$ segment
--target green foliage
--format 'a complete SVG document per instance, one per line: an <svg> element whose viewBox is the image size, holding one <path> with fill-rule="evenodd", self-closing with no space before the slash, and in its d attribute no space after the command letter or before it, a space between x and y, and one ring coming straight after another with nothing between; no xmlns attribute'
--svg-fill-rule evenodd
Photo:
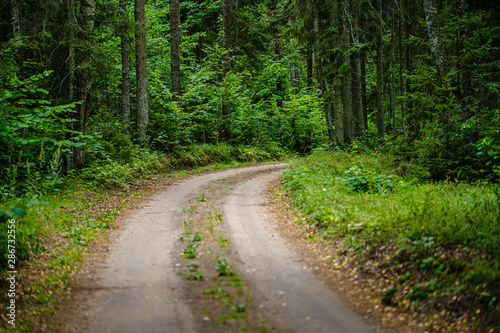
<svg viewBox="0 0 500 333"><path fill-rule="evenodd" d="M387 238L392 239L405 239L419 247L428 248L448 244L457 244L484 249L500 249L500 240L495 236L500 230L500 200L497 187L482 183L472 184L448 182L421 184L412 184L408 180L389 192L382 191L362 192L358 195L345 185L343 168L350 169L354 165L362 164L376 175L394 173L389 160L382 159L377 154L350 155L345 153L318 152L293 164L290 172L285 173L284 179L288 188L293 191L294 199L308 217L320 224L326 226L330 232L345 235L353 225L360 225L364 233L370 233L370 238L376 241L382 241ZM364 181L359 181L358 187L365 189Z"/></svg>
<svg viewBox="0 0 500 333"><path fill-rule="evenodd" d="M219 273L219 276L229 276L234 275L234 270L229 266L225 260L218 260L216 265L215 266Z"/></svg>
<svg viewBox="0 0 500 333"><path fill-rule="evenodd" d="M74 121L73 114L74 104L54 106L46 98L49 92L39 86L49 76L50 72L47 71L24 80L20 80L17 76L12 75L5 90L0 90L0 145L5 148L0 151L0 200L23 194L34 194L52 189L60 184L59 177L63 156L72 147L84 145L80 140L82 136L77 137L76 140L66 140L66 134L73 132L68 129L68 124Z"/></svg>
<svg viewBox="0 0 500 333"><path fill-rule="evenodd" d="M485 178L500 180L500 143L495 142L494 138L486 137L481 140L481 142L475 145L477 152L478 159L484 167L478 171L485 175Z"/></svg>
<svg viewBox="0 0 500 333"><path fill-rule="evenodd" d="M196 250L196 244L189 244L183 251L185 260L186 259L192 259L197 257Z"/></svg>
<svg viewBox="0 0 500 333"><path fill-rule="evenodd" d="M26 215L25 208L14 207L10 210L6 210L0 209L0 269L5 270L14 270L18 266L20 261L29 259L30 253L30 241L35 243L36 239L30 234L26 234L20 224L21 218ZM12 253L8 250L13 248L16 253ZM10 258L12 267L8 266ZM10 253L12 257L8 257Z"/></svg>
<svg viewBox="0 0 500 333"><path fill-rule="evenodd" d="M408 299L412 301L417 301L415 302L421 301L428 297L431 294L443 287L442 283L439 283L437 278L432 278L432 279L422 286L423 285L418 285L412 288L412 292L408 295Z"/></svg>
<svg viewBox="0 0 500 333"><path fill-rule="evenodd" d="M449 178L463 180L485 179L498 182L498 154L500 142L498 132L500 125L500 91L498 87L498 39L500 35L497 18L495 18L492 10L473 10L470 3L458 13L456 3L445 1L441 15L442 29L442 37L450 69L444 76L437 72L434 59L430 56L428 43L415 42L419 39L412 36L411 42L415 51L419 53L413 61L414 71L403 73L410 88L399 100L405 102L409 109L406 119L408 138L394 143L392 149L406 168L419 174L420 178L444 180Z"/></svg>
<svg viewBox="0 0 500 333"><path fill-rule="evenodd" d="M128 163L133 161L136 155L140 154L138 147L132 143L130 136L126 134L126 129L122 122L120 117L117 116L112 112L108 110L101 110L100 112L92 116L89 122L88 133L91 137L87 140L86 155L86 162L92 165L103 161L110 162Z"/></svg>
<svg viewBox="0 0 500 333"><path fill-rule="evenodd" d="M407 272L399 278L399 283L402 284L407 281L412 277L412 274L409 272Z"/></svg>
<svg viewBox="0 0 500 333"><path fill-rule="evenodd" d="M391 305L393 296L397 293L398 289L394 287L395 288L391 288L385 292L385 294L381 301L381 303L387 306Z"/></svg>
<svg viewBox="0 0 500 333"><path fill-rule="evenodd" d="M477 287L486 288L491 295L488 302L494 297L500 297L499 275L500 271L498 256L500 248L500 188L496 185L486 182L467 183L446 181L429 183L418 183L404 176L399 176L402 181L399 186L393 186L391 191L379 190L366 190L377 186L377 175L393 174L397 172L388 156L373 153L351 154L343 152L330 152L318 150L308 157L295 161L284 175L284 182L294 201L308 221L318 227L322 236L328 239L343 239L345 244L360 252L379 247L391 248L397 253L387 260L389 264L403 264L412 269L400 277L399 282L404 283L410 279L417 270L431 276L429 281L416 287L408 297L413 301L419 301L444 288L451 288L457 280L471 292ZM477 257L471 262L464 262L452 257L437 257L435 252L455 248L472 253L488 253L492 255ZM394 295L391 291L384 298L384 304L389 304ZM372 170L368 176L366 170Z"/></svg>
<svg viewBox="0 0 500 333"><path fill-rule="evenodd" d="M202 273L198 272L191 272L188 276L188 280L203 280L204 275Z"/></svg>
<svg viewBox="0 0 500 333"><path fill-rule="evenodd" d="M190 262L187 266L190 271L196 271L198 268L200 264L199 262Z"/></svg>
<svg viewBox="0 0 500 333"><path fill-rule="evenodd" d="M373 192L375 193L393 189L392 175L379 175L374 172L365 170L365 168L361 167L354 166L345 171L344 170L345 178L340 179L345 182L347 186L351 188L355 192Z"/></svg>

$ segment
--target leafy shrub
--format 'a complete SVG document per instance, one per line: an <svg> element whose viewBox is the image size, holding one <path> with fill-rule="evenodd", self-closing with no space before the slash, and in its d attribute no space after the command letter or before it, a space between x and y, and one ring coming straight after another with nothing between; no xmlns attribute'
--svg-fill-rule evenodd
<svg viewBox="0 0 500 333"><path fill-rule="evenodd" d="M103 110L90 118L88 132L92 136L87 145L87 162L94 163L99 160L115 161L125 163L132 162L134 155L138 153L138 147L133 144L131 138L125 131L125 127L120 117L110 111Z"/></svg>
<svg viewBox="0 0 500 333"><path fill-rule="evenodd" d="M71 147L84 145L78 141L66 140L66 136L69 131L66 124L73 122L74 104L54 106L45 98L50 92L40 87L45 79L50 75L49 70L24 80L18 79L15 75L11 77L5 90L0 90L0 144L3 148L0 153L0 198L12 197L24 194L34 194L44 189L47 190L59 184L58 178L63 157Z"/></svg>
<svg viewBox="0 0 500 333"><path fill-rule="evenodd" d="M340 179L345 182L347 186L351 188L355 192L372 192L377 193L385 190L386 189L393 190L393 185L392 181L393 175L381 175L374 172L365 170L365 168L361 167L354 166L345 171L344 170L345 178Z"/></svg>
<svg viewBox="0 0 500 333"><path fill-rule="evenodd" d="M499 180L500 178L500 144L495 143L495 141L491 137L487 137L482 139L479 143L475 144L475 148L477 149L477 154L478 158L482 163L484 167L479 170L487 178Z"/></svg>

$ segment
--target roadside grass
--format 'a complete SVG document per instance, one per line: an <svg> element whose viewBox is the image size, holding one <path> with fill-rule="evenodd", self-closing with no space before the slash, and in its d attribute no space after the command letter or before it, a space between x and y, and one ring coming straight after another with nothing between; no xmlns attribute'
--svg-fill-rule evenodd
<svg viewBox="0 0 500 333"><path fill-rule="evenodd" d="M303 215L318 231L317 237L330 241L341 241L341 255L356 257L362 272L376 276L375 270L385 270L392 275L383 289L382 304L395 305L410 302L422 309L444 304L445 314L457 320L468 321L480 331L499 330L500 306L500 189L498 185L487 183L466 183L453 181L421 183L409 176L399 175L393 167L389 156L376 153L351 154L339 152L318 151L310 156L294 161L284 176L285 187Z"/></svg>
<svg viewBox="0 0 500 333"><path fill-rule="evenodd" d="M125 164L119 164L115 162L91 166L76 175L66 177L51 193L31 193L22 198L11 198L0 202L0 290L7 290L7 271L12 270L8 266L8 220L15 219L16 231L16 258L15 267L17 271L16 300L16 327L7 324L6 310L0 313L1 320L0 331L11 332L32 332L44 327L50 330L50 315L56 312L60 304L60 299L70 295L72 276L76 273L88 250L88 245L105 230L112 228L117 214L133 201L149 193L156 185L156 177L162 174L167 174L172 177L179 177L187 173L193 173L286 158L286 154L278 151L266 151L255 148L206 145L194 146L187 151L166 155L144 151L132 162ZM10 301L5 292L0 295L0 307L5 309Z"/></svg>
<svg viewBox="0 0 500 333"><path fill-rule="evenodd" d="M273 149L265 150L253 147L236 147L224 144L216 145L201 144L192 146L187 151L179 151L168 154L143 150L138 152L138 155L135 160L129 163L121 164L106 161L87 168L77 176L77 179L83 181L89 186L96 188L106 187L109 188L121 188L138 185L134 183L139 179L149 178L157 174L162 173L183 170L191 170L196 169L200 171L205 171L209 169L218 169L245 164L280 160L287 156L284 151Z"/></svg>

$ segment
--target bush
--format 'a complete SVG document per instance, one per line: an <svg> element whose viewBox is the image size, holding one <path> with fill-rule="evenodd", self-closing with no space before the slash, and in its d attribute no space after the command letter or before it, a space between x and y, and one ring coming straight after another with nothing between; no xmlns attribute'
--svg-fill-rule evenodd
<svg viewBox="0 0 500 333"><path fill-rule="evenodd" d="M82 142L66 140L67 133L72 131L67 129L67 124L74 121L73 114L74 104L54 106L44 98L50 93L41 87L44 80L49 76L51 72L47 71L24 80L20 80L14 75L10 79L5 90L0 90L0 144L3 148L0 153L0 199L21 195L32 194L51 188L59 184L58 175L61 170L62 159L71 147L82 146Z"/></svg>

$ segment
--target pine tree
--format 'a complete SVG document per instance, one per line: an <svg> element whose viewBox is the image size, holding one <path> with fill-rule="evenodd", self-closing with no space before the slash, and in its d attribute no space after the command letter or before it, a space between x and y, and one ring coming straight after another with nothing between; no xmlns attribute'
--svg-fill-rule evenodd
<svg viewBox="0 0 500 333"><path fill-rule="evenodd" d="M137 119L140 144L144 146L146 143L146 135L149 119L148 92L147 60L146 33L145 1L146 0L135 0L135 4L136 38L136 69L137 91Z"/></svg>

